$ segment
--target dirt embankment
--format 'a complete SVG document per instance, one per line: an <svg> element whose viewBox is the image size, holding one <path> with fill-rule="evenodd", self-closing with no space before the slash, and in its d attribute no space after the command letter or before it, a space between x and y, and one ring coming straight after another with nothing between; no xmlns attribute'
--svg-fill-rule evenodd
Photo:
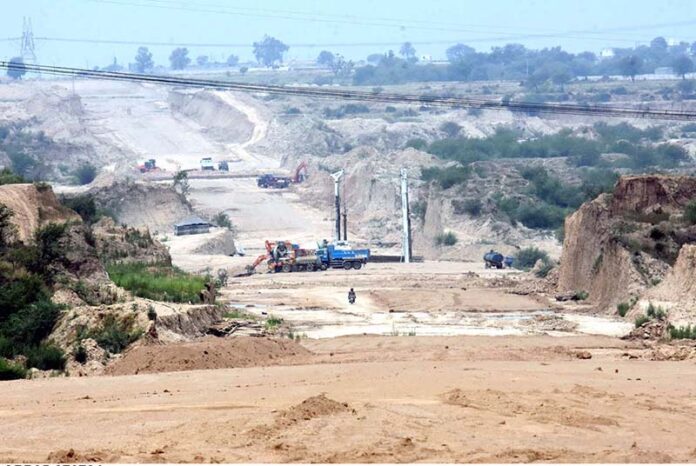
<svg viewBox="0 0 696 466"><path fill-rule="evenodd" d="M173 372L191 370L262 366L299 363L307 361L311 353L293 340L252 337L240 337L224 338L209 337L198 341L166 345L142 346L135 347L126 353L123 358L117 361L106 371L113 375L129 375L143 373Z"/></svg>
<svg viewBox="0 0 696 466"><path fill-rule="evenodd" d="M173 112L178 113L195 122L205 129L206 134L219 142L226 143L241 143L251 139L255 126L250 122L245 114L234 107L229 105L222 99L214 93L207 91L186 92L182 91L171 91L169 95L169 103Z"/></svg>
<svg viewBox="0 0 696 466"><path fill-rule="evenodd" d="M583 204L579 210L567 218L565 224L565 237L558 281L559 290L563 292L583 290L589 292L589 299L603 308L608 308L633 296L638 296L646 290L663 280L674 261L681 246L693 236L693 228L682 223L681 216L687 203L696 196L696 177L650 175L623 177L617 182L613 195L605 194L590 202Z"/></svg>
<svg viewBox="0 0 696 466"><path fill-rule="evenodd" d="M14 214L11 219L12 224L17 228L17 239L23 242L30 240L37 229L50 223L62 223L72 221L82 222L80 217L72 210L61 205L50 187L38 187L32 184L14 184L0 186L0 202L10 208Z"/></svg>
<svg viewBox="0 0 696 466"><path fill-rule="evenodd" d="M151 184L123 181L107 187L96 188L90 191L99 207L114 215L119 223L134 227L147 227L152 233L161 232L167 233L172 231L174 223L192 215L193 211L188 202L169 185L157 184Z"/></svg>
<svg viewBox="0 0 696 466"><path fill-rule="evenodd" d="M105 217L91 227L100 259L106 262L112 261L123 262L139 262L171 264L171 257L166 247L154 239L146 228L123 227L116 225L112 218Z"/></svg>

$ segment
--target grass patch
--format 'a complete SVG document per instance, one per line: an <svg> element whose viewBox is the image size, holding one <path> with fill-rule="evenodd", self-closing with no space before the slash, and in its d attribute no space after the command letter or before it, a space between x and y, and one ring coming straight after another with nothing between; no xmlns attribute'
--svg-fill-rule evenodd
<svg viewBox="0 0 696 466"><path fill-rule="evenodd" d="M207 278L187 273L175 267L161 264L130 263L128 264L111 264L106 267L111 279L119 286L131 292L136 296L159 301L186 303L200 303L200 292L204 289Z"/></svg>
<svg viewBox="0 0 696 466"><path fill-rule="evenodd" d="M576 291L574 296L574 300L579 301L583 301L589 298L589 294L588 292L584 290L579 290L581 291Z"/></svg>
<svg viewBox="0 0 696 466"><path fill-rule="evenodd" d="M281 325L284 321L282 318L275 317L270 315L268 319L267 319L265 324L267 329L272 329L276 328Z"/></svg>
<svg viewBox="0 0 696 466"><path fill-rule="evenodd" d="M234 310L226 311L222 316L227 319L239 319L252 320L256 320L256 316L237 309L232 309Z"/></svg>
<svg viewBox="0 0 696 466"><path fill-rule="evenodd" d="M635 322L635 327L638 328L640 327L651 320L648 316L644 315L640 315L636 317Z"/></svg>

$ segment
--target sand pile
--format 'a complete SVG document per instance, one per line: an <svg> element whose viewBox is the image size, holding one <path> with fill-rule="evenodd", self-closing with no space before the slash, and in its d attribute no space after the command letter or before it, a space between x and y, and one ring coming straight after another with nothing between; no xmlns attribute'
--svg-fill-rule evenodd
<svg viewBox="0 0 696 466"><path fill-rule="evenodd" d="M193 370L261 366L298 363L306 361L311 353L299 344L291 340L253 337L236 337L223 339L212 337L208 337L198 341L165 345L135 347L107 369L107 373L114 375L127 375L143 373L154 373Z"/></svg>
<svg viewBox="0 0 696 466"><path fill-rule="evenodd" d="M301 421L305 421L322 416L326 416L344 412L352 412L347 403L341 403L326 397L323 393L306 399L300 403L278 414L277 421L283 423L295 423Z"/></svg>

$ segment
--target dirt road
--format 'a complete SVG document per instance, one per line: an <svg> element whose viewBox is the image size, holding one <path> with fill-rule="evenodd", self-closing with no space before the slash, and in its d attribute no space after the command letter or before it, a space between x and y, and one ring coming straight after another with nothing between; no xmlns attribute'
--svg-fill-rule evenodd
<svg viewBox="0 0 696 466"><path fill-rule="evenodd" d="M696 366L689 362L655 362L623 359L621 354L639 352L616 340L586 337L569 339L562 349L554 338L398 337L351 337L305 342L316 360L302 365L185 372L116 377L66 378L0 383L2 430L0 434L0 459L7 462L79 461L160 462L415 462L508 462L533 461L582 462L695 461L696 453L692 432L696 425ZM590 350L592 360L578 360L572 352Z"/></svg>

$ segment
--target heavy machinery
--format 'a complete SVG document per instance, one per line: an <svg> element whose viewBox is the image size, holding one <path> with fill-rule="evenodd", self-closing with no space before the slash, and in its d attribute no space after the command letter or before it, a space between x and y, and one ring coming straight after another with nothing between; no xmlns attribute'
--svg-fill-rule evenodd
<svg viewBox="0 0 696 466"><path fill-rule="evenodd" d="M316 249L304 249L289 241L277 241L273 242L266 240L265 245L266 252L258 256L254 263L247 267L247 274L253 273L258 266L265 262L269 273L325 270L329 268L360 269L367 262L370 253L369 249L353 250L347 242L339 242L335 244L330 244L325 241Z"/></svg>
<svg viewBox="0 0 696 466"><path fill-rule="evenodd" d="M218 170L221 171L229 171L229 166L227 161L222 161L218 163Z"/></svg>
<svg viewBox="0 0 696 466"><path fill-rule="evenodd" d="M353 249L351 245L346 241L338 241L331 243L324 241L317 252L326 268L342 268L346 270L354 269L358 270L369 261L370 254L370 249Z"/></svg>
<svg viewBox="0 0 696 466"><path fill-rule="evenodd" d="M208 170L213 171L215 170L215 166L213 161L211 157L205 157L207 158L202 158L200 162L201 166L201 170Z"/></svg>
<svg viewBox="0 0 696 466"><path fill-rule="evenodd" d="M504 263L505 257L501 253L491 250L490 252L486 253L483 257L485 265L485 268L494 268L501 269L504 267Z"/></svg>
<svg viewBox="0 0 696 466"><path fill-rule="evenodd" d="M306 180L307 174L307 165L306 161L302 161L295 170L292 182L296 184L301 183Z"/></svg>
<svg viewBox="0 0 696 466"><path fill-rule="evenodd" d="M263 188L271 188L280 189L287 188L290 184L291 180L287 177L278 177L274 175L270 174L265 174L257 177L257 186Z"/></svg>
<svg viewBox="0 0 696 466"><path fill-rule="evenodd" d="M154 159L148 159L150 160L146 160L143 164L139 165L138 166L139 171L142 173L146 173L156 171L160 170L159 169L156 165L156 160Z"/></svg>

